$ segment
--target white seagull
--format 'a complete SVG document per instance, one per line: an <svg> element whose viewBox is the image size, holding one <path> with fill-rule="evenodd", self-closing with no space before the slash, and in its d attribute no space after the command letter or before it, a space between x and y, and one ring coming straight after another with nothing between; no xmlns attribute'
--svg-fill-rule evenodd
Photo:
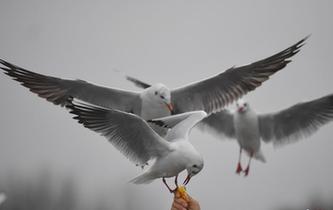
<svg viewBox="0 0 333 210"><path fill-rule="evenodd" d="M0 62L5 73L41 97L57 105L65 106L70 98L76 98L91 104L104 107L132 113L140 116L146 120L167 116L172 114L183 113L188 111L203 110L209 113L220 111L226 106L259 86L273 74L282 69L290 62L290 58L297 53L304 44L307 37L290 47L274 55L262 60L240 67L233 67L213 77L178 88L171 90L162 84L156 84L148 87L144 90L140 92L136 92L104 87L96 85L80 80L71 80L58 78L35 73L26 69L22 68L0 59Z"/></svg>
<svg viewBox="0 0 333 210"><path fill-rule="evenodd" d="M231 138L235 138L240 146L239 159L237 166L236 173L240 174L243 170L246 177L249 173L250 165L252 157L265 162L265 159L261 151L261 139L266 143L271 142L275 145L281 145L301 139L308 136L318 130L319 128L333 119L333 94L314 100L297 104L288 108L275 113L265 114L258 114L251 108L249 104L243 100L239 100L236 104L237 110L233 112L226 110L213 114L207 117L200 123L200 127L204 129L207 128L215 133ZM243 149L250 155L248 164L245 170L241 167L241 155Z"/></svg>
<svg viewBox="0 0 333 210"><path fill-rule="evenodd" d="M145 172L131 181L136 184L151 183L154 179L161 178L170 191L175 192L166 183L165 178L170 177L175 177L175 183L178 188L177 176L181 172L186 169L188 174L184 182L184 186L189 182L191 178L202 170L204 164L202 157L189 141L188 138L191 128L195 125L207 115L205 111L194 111L152 120L150 122L169 129L167 136L163 138L159 135L148 125L146 121L137 115L121 111L96 106L78 101L75 99L65 106L71 110L70 112L75 115L74 119L76 119L86 127L104 136L119 150L128 158L133 162L143 164L151 160L155 160L154 164Z"/></svg>

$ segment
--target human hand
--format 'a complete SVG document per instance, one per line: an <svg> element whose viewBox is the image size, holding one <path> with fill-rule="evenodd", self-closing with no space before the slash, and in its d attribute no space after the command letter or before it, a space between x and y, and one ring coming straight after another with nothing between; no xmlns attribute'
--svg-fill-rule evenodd
<svg viewBox="0 0 333 210"><path fill-rule="evenodd" d="M188 201L184 200L181 196L179 192L176 191L174 195L174 199L172 205L171 210L200 210L200 206L198 202L190 196L188 194Z"/></svg>

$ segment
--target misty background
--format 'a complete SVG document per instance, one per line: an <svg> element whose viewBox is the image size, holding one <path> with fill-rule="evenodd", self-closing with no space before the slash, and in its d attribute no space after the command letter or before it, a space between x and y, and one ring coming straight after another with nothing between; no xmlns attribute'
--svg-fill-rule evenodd
<svg viewBox="0 0 333 210"><path fill-rule="evenodd" d="M269 56L286 48L310 34L306 44L287 67L273 76L259 88L245 97L259 113L271 112L286 108L298 102L314 99L332 93L333 87L332 52L333 46L332 1L309 1L303 0L283 1L198 1L180 0L160 1L108 0L102 1L0 0L0 58L39 73L65 78L81 79L101 85L131 90L139 90L124 78L120 71L149 83L162 82L171 89L215 75L235 65L244 65ZM40 205L42 209L105 209L120 210L143 209L170 209L172 196L159 179L148 185L134 185L127 182L142 172L102 137L78 124L67 111L36 96L0 72L0 121L1 125L0 154L0 192L7 193L7 199L2 207L10 209L15 204L19 205L16 209L28 209L32 205ZM251 210L310 208L313 202L327 205L333 198L332 136L333 123L323 127L312 136L304 140L276 149L269 145L263 145L263 151L267 159L266 165L254 160L249 177L245 178L235 174L239 148L235 140L220 139L194 128L189 139L204 157L205 163L204 171L192 179L188 187L189 194L200 201L202 209ZM39 198L41 202L31 203Z"/></svg>

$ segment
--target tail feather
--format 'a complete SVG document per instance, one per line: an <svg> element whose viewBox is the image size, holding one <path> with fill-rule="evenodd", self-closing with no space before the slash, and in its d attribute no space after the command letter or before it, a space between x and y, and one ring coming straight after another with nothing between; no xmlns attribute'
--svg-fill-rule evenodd
<svg viewBox="0 0 333 210"><path fill-rule="evenodd" d="M261 150L259 152L255 153L254 158L263 162L264 163L266 163L266 160Z"/></svg>
<svg viewBox="0 0 333 210"><path fill-rule="evenodd" d="M154 182L155 176L154 178L151 174L147 173L143 173L145 174L140 175L129 181L130 183L139 184L148 184L152 182L153 180Z"/></svg>

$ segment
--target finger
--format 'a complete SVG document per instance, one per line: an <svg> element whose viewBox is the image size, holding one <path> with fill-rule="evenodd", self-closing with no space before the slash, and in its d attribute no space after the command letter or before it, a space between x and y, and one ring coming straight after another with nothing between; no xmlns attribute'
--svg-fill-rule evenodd
<svg viewBox="0 0 333 210"><path fill-rule="evenodd" d="M176 200L175 198L174 203L176 203L186 208L188 205L188 204L184 199L180 198L177 199Z"/></svg>
<svg viewBox="0 0 333 210"><path fill-rule="evenodd" d="M200 206L197 200L196 200L190 196L188 194L188 204L191 208L192 207L200 208Z"/></svg>
<svg viewBox="0 0 333 210"><path fill-rule="evenodd" d="M177 191L175 191L174 194L175 198L180 198L181 196L179 192Z"/></svg>
<svg viewBox="0 0 333 210"><path fill-rule="evenodd" d="M186 208L179 204L175 202L174 202L172 206L172 209L170 210L186 210Z"/></svg>
<svg viewBox="0 0 333 210"><path fill-rule="evenodd" d="M189 195L188 194L188 198L189 202L196 202L196 200L192 197Z"/></svg>

